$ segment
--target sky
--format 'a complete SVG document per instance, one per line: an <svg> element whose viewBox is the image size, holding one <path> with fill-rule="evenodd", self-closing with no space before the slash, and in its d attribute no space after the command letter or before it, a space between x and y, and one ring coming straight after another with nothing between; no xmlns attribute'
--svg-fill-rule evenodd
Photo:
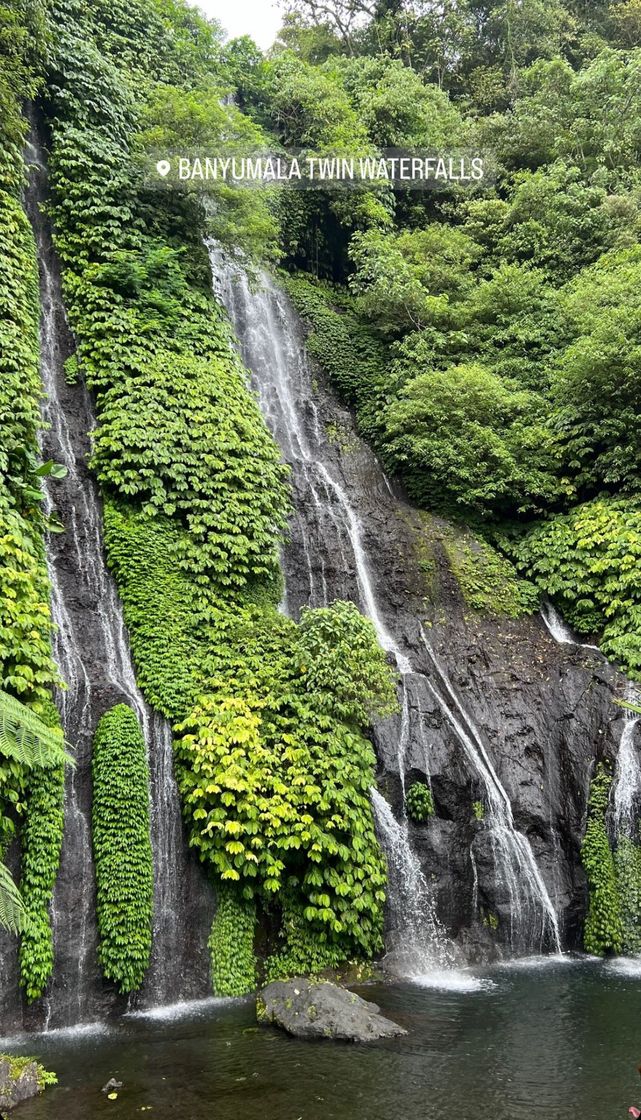
<svg viewBox="0 0 641 1120"><path fill-rule="evenodd" d="M201 9L208 17L217 19L232 38L248 33L260 47L265 49L272 45L281 23L281 14L272 0L188 0L192 5Z"/></svg>

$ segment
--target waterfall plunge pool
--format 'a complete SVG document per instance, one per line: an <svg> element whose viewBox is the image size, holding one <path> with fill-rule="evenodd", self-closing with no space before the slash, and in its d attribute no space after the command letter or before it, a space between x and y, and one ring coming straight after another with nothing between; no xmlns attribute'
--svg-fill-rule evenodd
<svg viewBox="0 0 641 1120"><path fill-rule="evenodd" d="M60 1086L20 1108L22 1120L93 1120L100 1117L133 1120L147 1112L151 1120L421 1120L524 1120L533 1116L546 1120L624 1120L629 1104L641 1102L641 1083L635 1069L641 1054L639 1031L640 963L580 961L546 958L484 971L493 984L468 991L448 991L405 984L368 986L360 991L409 1030L409 1036L369 1046L294 1040L274 1029L255 1026L253 1001L205 1001L145 1017L131 1017L109 1028L55 1033L14 1044L13 1051L34 1053L59 1075ZM116 1100L108 1100L100 1088L112 1077L125 1083Z"/></svg>

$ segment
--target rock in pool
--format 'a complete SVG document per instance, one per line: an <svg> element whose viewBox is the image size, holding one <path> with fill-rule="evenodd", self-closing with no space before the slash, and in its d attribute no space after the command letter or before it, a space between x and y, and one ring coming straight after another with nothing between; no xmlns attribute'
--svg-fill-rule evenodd
<svg viewBox="0 0 641 1120"><path fill-rule="evenodd" d="M268 985L259 993L257 1006L258 1016L261 1021L279 1026L294 1036L302 1038L325 1038L357 1042L367 1042L407 1034L404 1028L384 1017L376 1004L368 1002L349 990L326 981L314 981L304 978L296 978L286 981L277 981Z"/></svg>

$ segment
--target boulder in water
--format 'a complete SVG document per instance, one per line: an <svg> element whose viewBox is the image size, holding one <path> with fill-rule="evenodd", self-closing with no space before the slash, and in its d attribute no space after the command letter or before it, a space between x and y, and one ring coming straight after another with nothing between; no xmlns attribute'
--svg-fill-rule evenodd
<svg viewBox="0 0 641 1120"><path fill-rule="evenodd" d="M280 1026L290 1034L302 1038L328 1038L347 1041L366 1042L407 1034L404 1028L384 1017L376 1004L364 1000L353 992L326 981L314 981L300 977L289 980L272 982L263 989L258 998L258 1017L263 1021Z"/></svg>

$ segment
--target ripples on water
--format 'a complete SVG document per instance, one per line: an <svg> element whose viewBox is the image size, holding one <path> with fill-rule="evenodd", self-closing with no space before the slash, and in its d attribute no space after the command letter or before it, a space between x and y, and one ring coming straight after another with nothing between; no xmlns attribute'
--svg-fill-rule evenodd
<svg viewBox="0 0 641 1120"><path fill-rule="evenodd" d="M540 958L479 972L473 970L420 979L412 985L368 986L362 993L408 1029L410 1035L368 1047L326 1042L304 1043L267 1028L256 1028L252 1001L206 1001L165 1009L164 1016L131 1016L105 1031L58 1032L13 1045L18 1053L34 1052L59 1075L61 1086L20 1110L21 1120L91 1120L102 1117L133 1120L148 1108L150 1120L381 1120L523 1120L533 1117L549 1120L624 1120L629 1104L641 1102L641 1084L635 1069L641 1054L639 1023L641 962L622 960L606 964L568 958ZM116 1101L108 1101L100 1089L111 1076L125 1083Z"/></svg>

